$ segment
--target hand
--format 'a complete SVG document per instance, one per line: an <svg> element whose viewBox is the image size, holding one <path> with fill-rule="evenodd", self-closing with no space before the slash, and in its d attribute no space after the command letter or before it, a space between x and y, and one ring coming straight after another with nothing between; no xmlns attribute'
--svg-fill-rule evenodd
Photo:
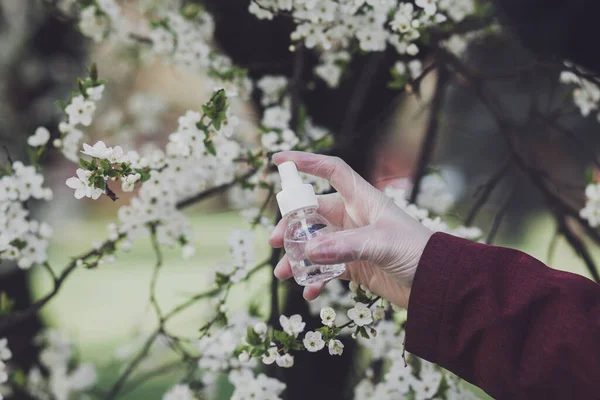
<svg viewBox="0 0 600 400"><path fill-rule="evenodd" d="M393 201L362 178L340 158L301 152L290 151L274 154L273 161L277 165L287 161L294 161L299 171L327 179L338 193L318 196L319 204L318 213L342 230L311 239L306 245L306 254L310 261L317 264L329 264L346 263L346 271L339 278L360 283L376 294L403 308L408 308L410 288L420 259L426 245L433 232L401 210ZM283 247L283 236L287 223L284 217L275 228L268 242L274 247ZM288 259L285 255L273 271L278 279L290 279L293 275ZM303 296L308 300L314 300L320 293L325 284L305 287Z"/></svg>

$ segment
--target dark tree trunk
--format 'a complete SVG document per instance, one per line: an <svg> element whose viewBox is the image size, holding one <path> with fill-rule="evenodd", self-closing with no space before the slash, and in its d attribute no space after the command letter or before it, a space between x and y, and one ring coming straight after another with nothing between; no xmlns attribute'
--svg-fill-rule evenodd
<svg viewBox="0 0 600 400"><path fill-rule="evenodd" d="M0 144L5 147L13 160L27 160L24 151L27 137L32 134L36 127L42 125L51 129L57 125L57 114L46 108L40 110L40 104L48 102L51 106L54 100L67 96L69 86L73 84L76 72L82 71L84 55L80 35L73 30L72 24L62 22L48 15L38 15L39 8L29 3L23 9L27 16L31 31L14 55L12 60L2 60L5 64L2 78L7 82L0 94L0 99L10 111L10 118L4 118L0 123ZM12 363L26 370L37 360L38 350L32 343L35 336L44 326L38 315L0 334L7 337L13 353ZM14 310L26 309L32 302L28 273L5 261L0 267L3 272L0 276L0 292L5 292L15 303ZM5 40L9 27L5 19L0 18L0 40ZM33 216L44 211L37 206L41 203L30 203L29 207ZM34 79L25 72L31 69L38 69ZM5 153L3 163L8 161L9 156ZM4 16L2 5L0 3L0 15Z"/></svg>
<svg viewBox="0 0 600 400"><path fill-rule="evenodd" d="M394 108L397 93L386 89L386 85L389 80L389 70L395 59L393 52L377 53L357 58L349 68L349 77L343 80L340 88L331 91L322 81L313 81L312 72L318 60L312 52L304 52L302 56L302 72L299 97L315 122L332 130L336 136L336 147L332 152L343 159L360 174L368 179L371 173L376 149L387 130L387 120ZM259 21L247 11L249 2L245 0L221 0L207 4L216 21L216 40L225 53L232 57L236 64L248 69L252 79L271 74L285 75L289 78L294 77L295 53L289 51L290 33L293 29L293 22L280 16L273 21ZM344 354L340 357L333 357L325 352L314 354L301 353L296 356L295 367L278 372L287 384L286 398L291 400L317 398L350 398L349 384L354 372L356 347L353 340L345 342ZM309 316L308 307L299 286L290 284L283 312L286 315L299 314ZM307 330L320 326L320 318L307 318ZM315 84L313 90L307 90L309 80Z"/></svg>

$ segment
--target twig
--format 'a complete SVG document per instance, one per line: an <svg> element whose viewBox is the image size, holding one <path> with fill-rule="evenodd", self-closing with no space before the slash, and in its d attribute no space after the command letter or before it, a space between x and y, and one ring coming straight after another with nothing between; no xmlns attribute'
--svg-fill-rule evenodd
<svg viewBox="0 0 600 400"><path fill-rule="evenodd" d="M70 276L78 266L76 261L80 260L84 261L93 256L100 255L100 251L96 249L92 249L71 261L59 276L55 279L52 291L42 298L28 307L28 308L5 318L4 320L0 322L0 336L4 336L8 330L31 317L55 296L59 291L68 276ZM122 234L115 240L107 240L101 245L100 249L113 246L120 240L126 236Z"/></svg>
<svg viewBox="0 0 600 400"><path fill-rule="evenodd" d="M124 395L130 392L136 388L142 383L152 378L160 376L167 373L172 370L180 368L182 364L180 360L179 360L163 365L149 371L141 376L130 382L130 384L125 387L121 390L121 394Z"/></svg>
<svg viewBox="0 0 600 400"><path fill-rule="evenodd" d="M480 210L487 201L489 197L498 184L500 182L507 172L512 163L512 157L510 157L502 166L497 172L493 174L491 178L480 188L476 191L482 190L480 195L475 202L472 207L465 221L465 225L469 226L473 224L475 218Z"/></svg>
<svg viewBox="0 0 600 400"><path fill-rule="evenodd" d="M557 228L549 244L546 257L546 264L551 266L554 260L554 256L556 251L556 249L560 235L560 227L557 227Z"/></svg>
<svg viewBox="0 0 600 400"><path fill-rule="evenodd" d="M587 247L583 241L571 228L568 223L566 215L562 214L557 216L557 221L559 226L559 230L577 254L584 262L588 271L596 283L600 283L600 274L598 273L598 269Z"/></svg>
<svg viewBox="0 0 600 400"><path fill-rule="evenodd" d="M571 130L562 125L557 121L546 118L536 109L536 115L538 115L547 126L566 136L577 145L582 152L588 155L588 156L596 166L596 167L600 169L600 161L597 157L591 146L585 143Z"/></svg>
<svg viewBox="0 0 600 400"><path fill-rule="evenodd" d="M5 145L4 143L3 148L6 154L8 162L10 163L12 169L12 165L14 162L12 158L9 150L6 144Z"/></svg>
<svg viewBox="0 0 600 400"><path fill-rule="evenodd" d="M174 308L159 320L159 325L155 331L150 336L140 351L113 385L106 396L106 400L111 400L115 398L121 390L131 374L143 359L148 355L150 348L156 339L161 334L165 334L165 326L168 320L189 307L199 300L213 296L222 290L217 288L197 295L185 301ZM247 279L264 266L268 264L268 260L258 265L248 272ZM211 326L215 321L214 319L206 325ZM186 351L184 357L190 358ZM173 337L167 335L168 339Z"/></svg>
<svg viewBox="0 0 600 400"><path fill-rule="evenodd" d="M82 254L71 261L62 272L55 281L54 289L42 298L28 307L28 308L3 319L0 323L0 336L6 335L6 331L26 320L32 316L53 298L59 291L65 281L78 267L77 263L78 259L84 261L91 257L102 255L99 249L92 249L86 253ZM256 173L257 169L252 169L241 177L231 182L204 191L193 197L184 200L177 203L177 209L183 209L209 197L222 192L232 187L240 181L248 179ZM107 240L101 245L100 249L113 247L127 235L121 233L116 240Z"/></svg>
<svg viewBox="0 0 600 400"><path fill-rule="evenodd" d="M353 134L361 111L367 99L367 94L373 80L379 67L384 59L384 52L379 52L371 56L369 60L362 70L359 78L352 94L349 100L343 123L340 132L339 137L347 143L352 141Z"/></svg>
<svg viewBox="0 0 600 400"><path fill-rule="evenodd" d="M153 45L153 41L151 38L135 33L130 33L129 36L129 38L141 44L152 45Z"/></svg>
<svg viewBox="0 0 600 400"><path fill-rule="evenodd" d="M375 303L381 299L381 297L379 296L375 297L370 303L367 304L367 308L371 308ZM341 329L343 329L350 326L350 325L354 324L354 321L350 320L349 321L342 325L336 328Z"/></svg>
<svg viewBox="0 0 600 400"><path fill-rule="evenodd" d="M274 327L277 322L279 314L279 280L272 273L271 280L271 285L270 289L271 295L271 309L270 311L269 324ZM272 248L269 263L274 271L275 268L280 259L281 255L281 248ZM275 220L275 226L281 219L281 215L278 210Z"/></svg>
<svg viewBox="0 0 600 400"><path fill-rule="evenodd" d="M163 258L159 243L158 242L156 232L156 227L154 224L151 228L151 242L156 258L156 263L154 267L150 284L150 301L155 311L160 324L162 324L164 319L161 312L156 296L156 289L159 273L163 263Z"/></svg>
<svg viewBox="0 0 600 400"><path fill-rule="evenodd" d="M215 294L219 293L220 289L216 288L196 295L176 306L170 311L165 314L163 318L165 322L173 317L173 316L186 309L198 301L205 298L214 296ZM269 260L266 260L256 266L248 272L246 279L250 278L251 276L263 267L269 264Z"/></svg>
<svg viewBox="0 0 600 400"><path fill-rule="evenodd" d="M466 78L480 100L495 119L501 133L518 166L524 171L534 185L540 191L559 222L566 217L572 217L585 230L588 236L600 245L600 233L593 228L584 220L580 217L579 212L562 198L550 189L543 178L547 174L540 172L539 168L531 167L519 150L514 136L511 132L526 130L514 123L507 117L497 100L486 95L483 89L483 83L472 76L468 68L452 54L445 52L442 57L458 72ZM592 277L600 284L600 276L583 242L565 225L568 233L566 237L573 249L583 258Z"/></svg>
<svg viewBox="0 0 600 400"><path fill-rule="evenodd" d="M239 178L225 184L211 188L192 197L179 201L176 205L176 209L181 209L185 208L205 199L214 195L222 192L234 186L240 182L240 181L244 181L253 176L257 171L256 169L252 169Z"/></svg>
<svg viewBox="0 0 600 400"><path fill-rule="evenodd" d="M106 400L110 400L115 399L123 387L126 381L131 374L136 368L139 364L148 354L151 347L154 343L158 336L161 332L160 328L155 330L146 341L142 348L134 358L129 364L125 370L120 376L118 380L113 384L105 398Z"/></svg>
<svg viewBox="0 0 600 400"><path fill-rule="evenodd" d="M304 66L304 61L305 51L303 43L299 43L296 47L294 59L293 74L289 86L291 101L291 118L290 125L295 131L298 136L302 138L304 133L303 131L304 127L300 125L300 113L302 98L301 100L302 77Z"/></svg>
<svg viewBox="0 0 600 400"><path fill-rule="evenodd" d="M422 179L432 158L435 145L439 131L439 125L440 111L443 104L444 96L449 78L447 69L441 65L438 70L438 78L434 95L432 100L431 111L427 128L420 152L420 154L413 177L413 187L409 201L414 204L419 193Z"/></svg>
<svg viewBox="0 0 600 400"><path fill-rule="evenodd" d="M47 270L53 281L55 286L58 279L54 271L48 262L46 262L42 264L46 270Z"/></svg>
<svg viewBox="0 0 600 400"><path fill-rule="evenodd" d="M496 236L502 221L505 215L514 196L514 189L499 210L495 217L491 228L486 240L486 244L491 245L493 242Z"/></svg>

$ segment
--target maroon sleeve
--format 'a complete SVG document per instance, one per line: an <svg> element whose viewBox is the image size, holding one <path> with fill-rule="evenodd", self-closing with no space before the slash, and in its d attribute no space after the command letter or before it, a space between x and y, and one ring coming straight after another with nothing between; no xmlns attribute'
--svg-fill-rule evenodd
<svg viewBox="0 0 600 400"><path fill-rule="evenodd" d="M420 357L438 364L479 387L497 399L600 399L600 286L588 279L574 274L553 270L534 258L516 250L475 243L442 233L436 233L430 240L420 261L411 291L406 329L406 350Z"/></svg>

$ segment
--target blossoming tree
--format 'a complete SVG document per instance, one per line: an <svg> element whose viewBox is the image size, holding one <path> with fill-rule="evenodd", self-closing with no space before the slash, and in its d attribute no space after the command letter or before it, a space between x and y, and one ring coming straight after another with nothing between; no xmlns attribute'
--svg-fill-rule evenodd
<svg viewBox="0 0 600 400"><path fill-rule="evenodd" d="M293 149L329 153L341 137L314 122L303 99L315 82L333 91L347 78L354 58L392 54L395 59L387 84L392 93L418 96L423 79L431 74L438 77L428 126L413 180L402 188L391 186L384 189L399 207L431 229L471 239L492 242L504 212L500 210L486 237L473 221L511 165L519 167L543 195L557 221L558 231L584 260L592 277L599 280L595 264L582 238L583 234L600 244L597 227L600 223L600 187L590 182L585 191L587 202L581 211L562 195L559 182L526 157L520 132L527 128L512 117L485 86L485 78L463 59L468 44L503 34L485 2L436 0L250 0L243 7L255 19L269 21L285 20L294 27L287 41L294 60L292 75L253 75L218 48L214 39L215 23L209 7L190 2L140 2L142 19L133 21L115 0L77 0L47 3L94 42L110 42L174 67L203 76L211 84L208 102L181 115L164 148L134 148L121 143L90 142L86 132L97 118L97 107L108 84L94 65L75 83L70 98L57 102L65 116L57 127L39 127L27 140L29 161L14 161L3 168L0 183L0 257L24 270L45 269L54 287L28 309L12 309L9 298L0 298L3 316L0 320L0 335L8 335L58 295L76 269L101 268L143 240L150 241L156 259L150 284L150 303L158 324L132 353L123 358L119 377L106 388L98 384L95 366L75 357L74 344L60 332L48 329L35 340L42 349L38 366L24 372L11 366L10 342L0 339L0 381L4 393L43 399L122 398L136 386L172 368L162 364L154 371L142 371L140 367L163 344L180 358L176 366L186 371L179 382L159 397L170 400L207 398L220 376L225 376L234 387L233 399L285 399L286 383L277 370L292 368L299 353L326 353L331 357L343 356L347 343L356 342L369 354L370 364L355 381L354 398L468 399L474 396L455 376L403 351L403 315L364 287L332 281L309 309L320 323L311 327L308 315L280 313L277 280L271 285L271 315L260 315L253 307L234 313L225 306L232 288L264 269L273 268L281 254L275 249L267 260L256 260L253 230L270 230L279 219L272 200L280 182L269 159L274 152ZM444 179L428 170L436 138L442 91L452 76L468 87L492 116L512 156L482 187L465 218L458 221L451 212L456 200ZM193 245L194 228L184 210L215 195L234 189L246 206L242 212L249 229L233 231L229 240L231 262L217 267L206 276L212 287L167 310L155 295L167 247L180 248L182 258L200 257ZM48 152L59 153L72 163L73 176L65 182L77 199L107 197L120 204L115 223L109 225L106 240L60 268L48 262L47 247L54 230L47 222L35 220L28 210L29 200L53 201L53 190L44 183L44 159ZM572 88L571 100L583 118L597 113L600 91L597 79L571 63L555 63L556 79ZM192 339L180 336L169 322L188 308L203 300L214 306L210 317ZM256 138L247 137L233 106L248 103L254 94L262 112ZM534 116L545 121L548 127L579 143L577 137L560 123L561 109ZM319 193L331 190L327 181L305 175ZM310 56L319 61L307 72L304 59ZM134 192L130 202L119 199L119 192ZM600 165L593 154L587 154L589 165Z"/></svg>

